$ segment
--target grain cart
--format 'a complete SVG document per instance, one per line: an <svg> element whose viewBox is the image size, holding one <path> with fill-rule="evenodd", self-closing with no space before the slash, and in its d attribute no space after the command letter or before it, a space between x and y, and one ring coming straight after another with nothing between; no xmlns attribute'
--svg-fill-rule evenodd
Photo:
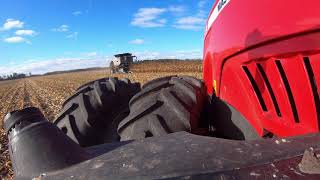
<svg viewBox="0 0 320 180"><path fill-rule="evenodd" d="M141 88L139 83L134 83L127 79L107 78L97 80L83 85L64 103L60 114L53 124L46 121L42 113L35 107L9 113L5 118L4 125L9 138L10 152L16 178L66 179L246 179L319 179L320 169L320 162L316 154L320 152L320 104L319 95L320 73L320 20L319 1L290 1L250 0L220 0L215 2L207 23L204 44L204 81L188 76L172 76L156 79L145 84Z"/></svg>
<svg viewBox="0 0 320 180"><path fill-rule="evenodd" d="M130 53L123 53L125 54L120 54L114 55L114 59L110 61L110 67L109 65L112 74L117 73L129 73L131 64L135 61L133 60L138 58Z"/></svg>

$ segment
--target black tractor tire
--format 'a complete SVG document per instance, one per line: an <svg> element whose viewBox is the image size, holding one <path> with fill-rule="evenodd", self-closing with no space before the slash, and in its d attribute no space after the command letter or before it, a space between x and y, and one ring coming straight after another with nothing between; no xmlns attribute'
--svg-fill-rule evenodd
<svg viewBox="0 0 320 180"><path fill-rule="evenodd" d="M130 114L124 120L120 122L118 129L118 133L121 137L121 141L141 139L154 136L159 136L180 131L195 132L199 128L201 112L207 100L207 95L205 86L202 81L190 76L170 76L153 80L143 86L142 91L135 95L131 100L129 104L130 108Z"/></svg>
<svg viewBox="0 0 320 180"><path fill-rule="evenodd" d="M214 137L226 139L237 140L243 140L248 141L253 140L257 140L261 139L261 138L245 117L235 108L231 105L215 96L212 96L211 101L205 109L204 115L207 116L204 118L210 120L209 125L215 130L212 130Z"/></svg>
<svg viewBox="0 0 320 180"><path fill-rule="evenodd" d="M76 92L68 99L64 103L61 112L53 123L56 125L72 139L83 147L87 147L104 143L119 141L120 137L117 134L117 129L119 122L129 114L129 110L128 103L133 96L141 90L139 83L132 83L127 79L120 80L117 78L104 78L90 82L78 88Z"/></svg>

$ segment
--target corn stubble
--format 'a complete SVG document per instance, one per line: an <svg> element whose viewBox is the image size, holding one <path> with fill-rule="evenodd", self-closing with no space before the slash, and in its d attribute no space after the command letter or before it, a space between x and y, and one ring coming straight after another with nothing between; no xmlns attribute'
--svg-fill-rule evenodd
<svg viewBox="0 0 320 180"><path fill-rule="evenodd" d="M13 175L12 165L9 158L8 143L3 127L3 117L9 112L32 106L40 108L41 110L49 121L53 121L55 117L58 113L65 99L69 97L78 87L87 82L100 78L113 76L120 78L127 78L133 81L143 84L153 79L171 75L186 75L193 76L198 78L202 78L202 61L149 61L133 65L132 70L133 73L127 74L121 74L111 75L108 69L92 71L88 71L45 76L41 76L17 80L5 81L0 82L0 179L12 179Z"/></svg>

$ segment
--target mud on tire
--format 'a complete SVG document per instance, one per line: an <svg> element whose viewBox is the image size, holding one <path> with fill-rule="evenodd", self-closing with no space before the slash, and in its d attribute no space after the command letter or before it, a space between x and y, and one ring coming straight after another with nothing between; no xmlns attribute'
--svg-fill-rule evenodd
<svg viewBox="0 0 320 180"><path fill-rule="evenodd" d="M128 140L139 139L154 136L159 136L175 132L184 131L192 132L197 130L199 126L199 120L201 112L207 99L206 90L203 82L193 77L185 76L170 76L168 77L160 78L152 81L144 85L142 91L134 96L131 100L129 105L130 107L130 114L119 124L118 131L122 141Z"/></svg>
<svg viewBox="0 0 320 180"><path fill-rule="evenodd" d="M78 88L76 92L68 99L64 103L61 111L54 123L72 139L79 144L84 147L110 142L118 141L120 138L117 134L117 129L119 122L129 114L129 109L128 104L130 100L136 93L140 91L140 83L132 83L127 79L120 80L116 78L104 78L90 82Z"/></svg>

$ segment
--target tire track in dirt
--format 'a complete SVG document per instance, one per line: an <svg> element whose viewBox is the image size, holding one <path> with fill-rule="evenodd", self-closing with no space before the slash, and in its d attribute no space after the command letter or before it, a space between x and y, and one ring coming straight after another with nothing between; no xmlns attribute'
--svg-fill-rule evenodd
<svg viewBox="0 0 320 180"><path fill-rule="evenodd" d="M27 79L26 86L26 90L25 95L27 95L29 96L29 100L28 98L25 98L25 104L28 105L32 106L37 107L43 112L45 116L49 121L53 121L55 117L55 113L54 106L53 107L51 102L50 104L50 93L44 89L42 88L33 81L29 79Z"/></svg>
<svg viewBox="0 0 320 180"><path fill-rule="evenodd" d="M28 81L26 79L24 82L24 86L23 90L24 94L23 99L23 108L31 107L35 105L32 103L30 96L31 98L31 95L29 91L28 90L28 86L27 88L28 84L27 86Z"/></svg>
<svg viewBox="0 0 320 180"><path fill-rule="evenodd" d="M14 92L16 91L17 87L17 83L13 83L9 85L8 86L5 90L2 91L5 91L2 95L0 99L1 103L0 104L0 113L1 115L0 114L1 122L3 117L6 112L4 111L3 111L8 104L7 105L9 98L11 101Z"/></svg>
<svg viewBox="0 0 320 180"><path fill-rule="evenodd" d="M0 100L1 100L7 96L12 90L12 89L16 88L15 87L11 85L6 85L8 86L2 87L1 91Z"/></svg>
<svg viewBox="0 0 320 180"><path fill-rule="evenodd" d="M23 106L21 99L23 95L23 85L22 80L20 80L18 81L12 82L11 86L13 87L9 88L8 88L7 92L4 94L1 100L0 111L0 115L1 121L2 123L3 118L7 113L12 111L14 110L21 109Z"/></svg>
<svg viewBox="0 0 320 180"><path fill-rule="evenodd" d="M19 110L23 108L23 81L19 81L19 83L17 83L17 86L12 94L11 98L10 98L9 102L5 102L7 103L7 105L5 109L5 114L12 111L17 110Z"/></svg>
<svg viewBox="0 0 320 180"><path fill-rule="evenodd" d="M2 96L1 95L0 112L0 126L1 124L0 131L0 141L1 145L0 150L0 179L7 179L5 178L11 179L13 175L12 165L9 157L8 144L8 140L4 131L2 128L2 124L3 118L7 113L13 110L22 108L23 104L21 100L22 97L23 99L23 80L18 80L20 81L13 81L7 84L9 88L7 88L1 92L4 92Z"/></svg>

